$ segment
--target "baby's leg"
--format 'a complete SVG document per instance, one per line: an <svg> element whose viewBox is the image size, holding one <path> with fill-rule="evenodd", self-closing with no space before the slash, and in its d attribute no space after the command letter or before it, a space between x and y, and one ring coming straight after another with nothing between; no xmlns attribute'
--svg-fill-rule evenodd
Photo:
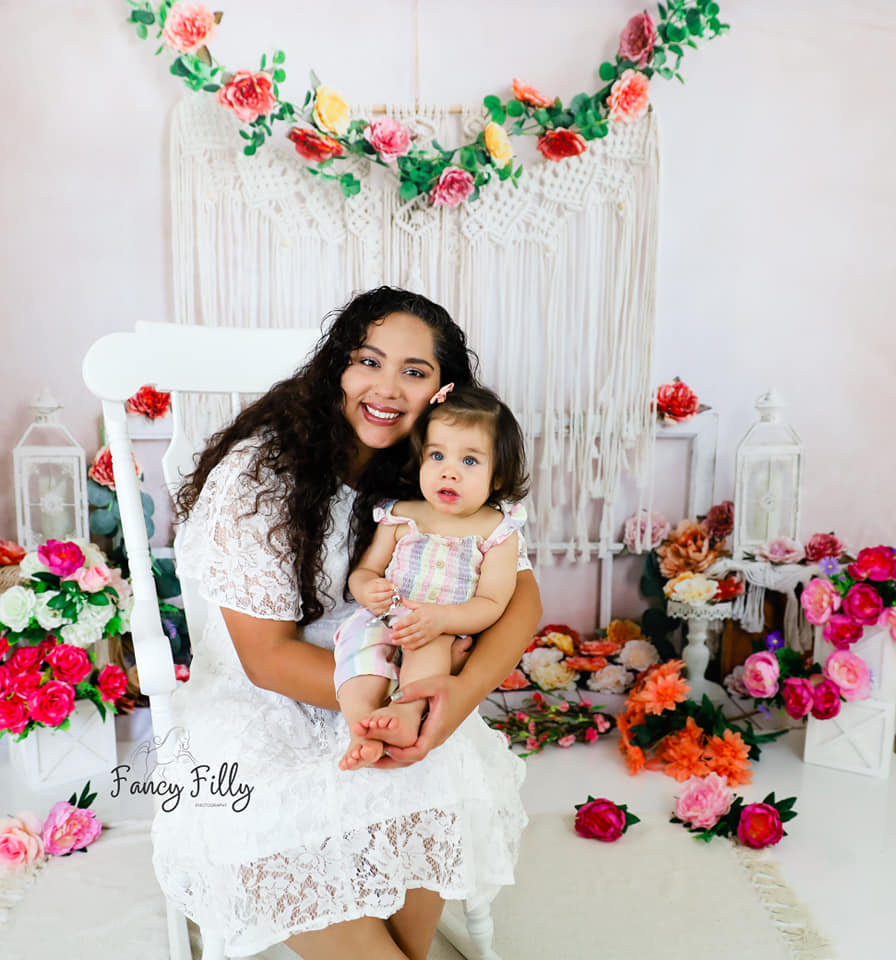
<svg viewBox="0 0 896 960"><path fill-rule="evenodd" d="M406 703L394 702L373 711L361 724L368 736L398 746L409 746L417 740L422 715L428 703L425 699ZM444 635L418 649L403 649L399 680L402 685L431 676L449 674L451 666L451 649L454 637Z"/></svg>
<svg viewBox="0 0 896 960"><path fill-rule="evenodd" d="M383 755L384 745L382 740L359 735L355 732L361 729L357 725L382 706L389 688L389 679L374 675L359 675L346 680L338 687L338 697L341 710L352 733L350 744L345 754L338 764L342 770L354 769L373 764Z"/></svg>

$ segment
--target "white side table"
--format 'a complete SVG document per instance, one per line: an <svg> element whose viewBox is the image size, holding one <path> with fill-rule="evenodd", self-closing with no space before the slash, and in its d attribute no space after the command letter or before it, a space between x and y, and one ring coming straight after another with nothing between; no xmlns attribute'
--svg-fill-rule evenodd
<svg viewBox="0 0 896 960"><path fill-rule="evenodd" d="M691 604L670 600L667 607L668 616L688 622L688 634L687 643L681 654L687 668L688 682L691 688L691 700L700 701L705 693L715 703L719 703L727 699L727 694L722 686L706 679L705 674L709 659L709 650L706 643L709 622L728 619L732 615L733 605L730 601L714 603Z"/></svg>

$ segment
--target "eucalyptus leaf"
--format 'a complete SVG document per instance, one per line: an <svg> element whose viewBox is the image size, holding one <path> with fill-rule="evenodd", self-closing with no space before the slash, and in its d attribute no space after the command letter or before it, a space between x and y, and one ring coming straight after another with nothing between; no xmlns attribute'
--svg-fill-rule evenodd
<svg viewBox="0 0 896 960"><path fill-rule="evenodd" d="M110 489L98 483L90 478L88 478L87 487L88 501L89 505L97 507L106 507L111 500L115 495Z"/></svg>
<svg viewBox="0 0 896 960"><path fill-rule="evenodd" d="M518 117L522 116L524 112L524 108L521 102L515 99L511 99L506 105L506 111L509 116L514 117Z"/></svg>
<svg viewBox="0 0 896 960"><path fill-rule="evenodd" d="M148 517L154 515L155 508L153 499L148 493L141 491L141 503L144 516Z"/></svg>
<svg viewBox="0 0 896 960"><path fill-rule="evenodd" d="M108 510L99 510L90 512L89 521L89 526L91 533L97 534L103 536L109 536L119 527L118 519Z"/></svg>
<svg viewBox="0 0 896 960"><path fill-rule="evenodd" d="M417 184L411 181L403 181L399 188L399 195L401 200L406 202L418 195L419 191Z"/></svg>
<svg viewBox="0 0 896 960"><path fill-rule="evenodd" d="M494 95L489 95L484 98L483 103L487 110L492 110L501 106L501 102L500 98Z"/></svg>

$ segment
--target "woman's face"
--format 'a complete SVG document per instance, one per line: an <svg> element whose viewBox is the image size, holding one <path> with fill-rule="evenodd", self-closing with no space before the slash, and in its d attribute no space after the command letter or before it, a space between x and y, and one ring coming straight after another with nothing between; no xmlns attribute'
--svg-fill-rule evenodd
<svg viewBox="0 0 896 960"><path fill-rule="evenodd" d="M421 320L412 314L392 312L380 322L370 324L364 343L353 353L340 381L344 397L343 412L358 438L360 456L365 463L373 451L387 448L408 436L416 420L440 385L440 368L435 356L435 345L432 330Z"/></svg>

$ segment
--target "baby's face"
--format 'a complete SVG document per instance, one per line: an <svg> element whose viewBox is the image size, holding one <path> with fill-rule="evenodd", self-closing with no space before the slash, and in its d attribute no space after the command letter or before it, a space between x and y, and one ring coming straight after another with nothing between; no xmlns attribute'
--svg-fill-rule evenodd
<svg viewBox="0 0 896 960"><path fill-rule="evenodd" d="M464 424L436 416L428 424L420 470L420 485L424 498L439 512L461 517L473 515L486 503L493 489L492 481L494 456L492 435L487 427L477 424Z"/></svg>

